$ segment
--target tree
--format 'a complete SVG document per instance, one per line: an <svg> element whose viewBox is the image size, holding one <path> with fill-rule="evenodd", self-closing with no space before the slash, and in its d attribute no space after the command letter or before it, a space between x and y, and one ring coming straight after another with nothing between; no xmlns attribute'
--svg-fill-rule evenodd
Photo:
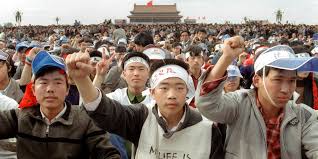
<svg viewBox="0 0 318 159"><path fill-rule="evenodd" d="M55 20L57 25L59 25L60 18L58 17L56 17Z"/></svg>
<svg viewBox="0 0 318 159"><path fill-rule="evenodd" d="M18 10L18 11L15 12L15 20L18 26L21 26L22 19L22 15L23 13L22 12Z"/></svg>
<svg viewBox="0 0 318 159"><path fill-rule="evenodd" d="M279 9L275 12L276 16L276 21L277 23L281 23L283 15L283 11Z"/></svg>
<svg viewBox="0 0 318 159"><path fill-rule="evenodd" d="M10 28L14 26L11 22L6 22L8 23L4 23L3 26L3 27L8 28Z"/></svg>

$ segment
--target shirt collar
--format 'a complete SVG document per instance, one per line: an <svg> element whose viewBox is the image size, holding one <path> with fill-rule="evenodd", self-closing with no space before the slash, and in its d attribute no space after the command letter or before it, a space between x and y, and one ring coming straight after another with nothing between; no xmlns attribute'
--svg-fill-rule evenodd
<svg viewBox="0 0 318 159"><path fill-rule="evenodd" d="M143 94L137 95L137 96L132 93L128 90L128 87L127 90L127 94L130 102L134 101L135 97L139 104L140 103L145 99L145 96L141 95Z"/></svg>
<svg viewBox="0 0 318 159"><path fill-rule="evenodd" d="M256 104L260 111L262 116L264 119L264 120L266 123L275 121L280 122L281 122L284 116L284 109L282 108L280 109L279 114L277 117L269 118L271 119L265 118L262 106L260 102L256 91Z"/></svg>
<svg viewBox="0 0 318 159"><path fill-rule="evenodd" d="M60 113L58 114L50 121L49 120L44 114L41 110L40 108L40 110L42 118L44 119L47 125L49 125L56 121L58 119L63 115L64 115L65 111L66 113L66 109L67 107L65 102L64 107Z"/></svg>
<svg viewBox="0 0 318 159"><path fill-rule="evenodd" d="M183 115L181 119L176 126L173 127L169 130L168 131L172 132L177 130L180 125L184 123L186 112L188 110L184 109ZM159 118L161 118L166 122L167 122L165 118L164 118L159 110L159 108L157 109Z"/></svg>

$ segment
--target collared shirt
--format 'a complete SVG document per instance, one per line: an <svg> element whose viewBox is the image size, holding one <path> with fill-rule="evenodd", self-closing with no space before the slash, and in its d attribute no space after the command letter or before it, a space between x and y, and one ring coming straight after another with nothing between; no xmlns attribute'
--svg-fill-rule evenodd
<svg viewBox="0 0 318 159"><path fill-rule="evenodd" d="M129 99L129 101L133 104L134 104L140 103L147 97L142 95L143 94L137 95L132 94L127 88L127 95Z"/></svg>
<svg viewBox="0 0 318 159"><path fill-rule="evenodd" d="M41 110L40 108L40 110L42 117L45 121L47 125L49 125L53 123L58 119L66 112L66 108L67 108L66 104L64 104L64 107L61 112L57 115L50 121Z"/></svg>
<svg viewBox="0 0 318 159"><path fill-rule="evenodd" d="M186 109L184 109L183 115L181 119L176 126L173 127L169 130L168 131L172 132L176 131L179 127L184 121L185 119ZM163 117L158 108L157 112L158 110L158 114L159 118L161 118L167 123L166 119Z"/></svg>
<svg viewBox="0 0 318 159"><path fill-rule="evenodd" d="M204 71L204 70L201 69L200 71L200 75L197 79L195 76L191 75L191 77L193 81L195 90L197 89L197 84L198 86L199 79ZM193 107L194 108L196 108L195 103L195 98L193 98L189 105Z"/></svg>
<svg viewBox="0 0 318 159"><path fill-rule="evenodd" d="M280 126L283 119L284 115L283 109L281 109L278 116L277 117L269 118L265 118L261 103L259 101L257 95L256 96L257 106L259 109L265 122L266 128L267 145L267 149L268 159L279 159L281 158L281 154L280 147L281 149L280 138Z"/></svg>

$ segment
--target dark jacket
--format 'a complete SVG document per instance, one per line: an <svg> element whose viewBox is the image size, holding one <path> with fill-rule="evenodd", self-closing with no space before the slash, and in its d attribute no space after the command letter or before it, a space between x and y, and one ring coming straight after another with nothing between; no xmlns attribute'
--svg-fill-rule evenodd
<svg viewBox="0 0 318 159"><path fill-rule="evenodd" d="M29 108L6 111L0 111L0 121L1 125L0 134L0 138L3 139L15 137L17 138L17 157L23 159L44 159L42 158L51 159L67 159L71 158L82 159L94 158L99 159L119 159L120 157L118 151L109 144L109 137L106 132L96 126L84 110L77 106L73 106L67 104L66 112L52 124L47 125L41 114L39 105L34 106Z"/></svg>

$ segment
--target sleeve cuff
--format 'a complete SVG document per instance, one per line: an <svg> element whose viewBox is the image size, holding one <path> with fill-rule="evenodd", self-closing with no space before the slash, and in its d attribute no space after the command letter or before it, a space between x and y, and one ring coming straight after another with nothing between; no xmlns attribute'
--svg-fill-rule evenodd
<svg viewBox="0 0 318 159"><path fill-rule="evenodd" d="M207 81L202 84L200 91L200 96L202 96L207 94L213 90L222 82L227 79L227 72L224 76L218 79L211 81ZM208 72L210 72L212 70L213 66L211 67L209 67L207 71Z"/></svg>
<svg viewBox="0 0 318 159"><path fill-rule="evenodd" d="M102 95L100 90L98 88L99 94L97 98L97 99L92 102L88 103L87 104L83 103L84 107L87 111L95 111L99 105L101 101Z"/></svg>

